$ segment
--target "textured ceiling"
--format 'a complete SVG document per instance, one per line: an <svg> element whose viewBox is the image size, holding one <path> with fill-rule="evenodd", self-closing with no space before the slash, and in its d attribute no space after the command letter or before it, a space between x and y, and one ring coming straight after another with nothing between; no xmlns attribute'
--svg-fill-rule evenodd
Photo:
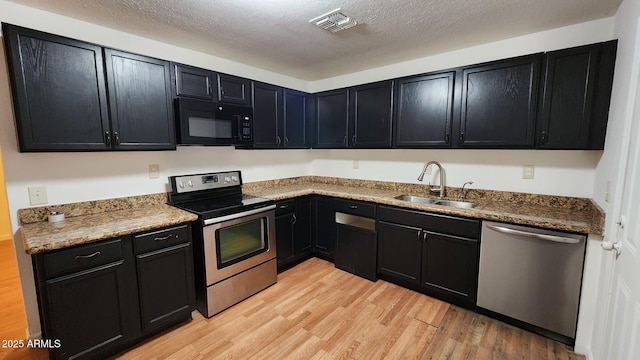
<svg viewBox="0 0 640 360"><path fill-rule="evenodd" d="M305 0L34 0L9 0L14 2L195 50L301 79L310 81L362 70L549 29L612 16L622 0ZM339 7L359 23L356 27L334 34L309 24L310 19Z"/></svg>

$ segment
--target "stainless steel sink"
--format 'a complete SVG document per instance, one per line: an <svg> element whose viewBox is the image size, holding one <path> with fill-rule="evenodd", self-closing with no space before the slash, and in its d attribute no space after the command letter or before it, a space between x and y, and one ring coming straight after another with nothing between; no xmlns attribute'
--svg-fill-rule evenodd
<svg viewBox="0 0 640 360"><path fill-rule="evenodd" d="M395 199L409 202L418 203L439 205L452 207L463 208L473 208L477 205L474 203L462 201L446 200L436 199L416 196L406 195L400 195L395 197Z"/></svg>

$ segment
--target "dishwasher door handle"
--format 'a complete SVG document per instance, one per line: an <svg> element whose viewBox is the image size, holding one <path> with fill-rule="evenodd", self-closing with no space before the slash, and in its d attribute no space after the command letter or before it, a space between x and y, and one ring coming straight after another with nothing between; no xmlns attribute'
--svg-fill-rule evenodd
<svg viewBox="0 0 640 360"><path fill-rule="evenodd" d="M537 239L570 244L577 244L582 240L567 237L557 236L545 234L523 231L509 228L508 227L492 225L487 224L486 227L497 232L514 235L517 235Z"/></svg>

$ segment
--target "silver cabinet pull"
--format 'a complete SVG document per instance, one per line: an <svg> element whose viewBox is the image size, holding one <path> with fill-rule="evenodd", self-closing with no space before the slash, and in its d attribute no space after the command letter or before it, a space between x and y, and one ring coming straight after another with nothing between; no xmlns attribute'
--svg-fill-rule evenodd
<svg viewBox="0 0 640 360"><path fill-rule="evenodd" d="M114 132L115 142L115 146L120 146L120 139L119 134L116 130L116 132Z"/></svg>
<svg viewBox="0 0 640 360"><path fill-rule="evenodd" d="M106 132L105 133L105 144L110 147L111 145L111 136L109 131L108 131Z"/></svg>
<svg viewBox="0 0 640 360"><path fill-rule="evenodd" d="M349 208L352 209L356 209L359 207L356 205L350 205Z"/></svg>
<svg viewBox="0 0 640 360"><path fill-rule="evenodd" d="M356 135L353 135L352 138L352 146L355 146L356 142Z"/></svg>
<svg viewBox="0 0 640 360"><path fill-rule="evenodd" d="M486 227L497 232L514 235L517 235L531 238L569 244L575 244L580 242L580 239L575 239L567 237L557 236L553 235L536 233L518 230L502 226L490 225L487 224Z"/></svg>
<svg viewBox="0 0 640 360"><path fill-rule="evenodd" d="M158 237L154 238L154 241L164 241L169 239L174 235L170 234L164 237Z"/></svg>
<svg viewBox="0 0 640 360"><path fill-rule="evenodd" d="M285 209L289 207L289 205L280 205L279 208L281 209Z"/></svg>
<svg viewBox="0 0 640 360"><path fill-rule="evenodd" d="M281 142L282 142L280 136L276 136L276 142L277 146L280 146Z"/></svg>
<svg viewBox="0 0 640 360"><path fill-rule="evenodd" d="M90 259L96 257L100 255L102 253L99 251L97 251L89 255L79 255L75 256L75 260L78 261Z"/></svg>
<svg viewBox="0 0 640 360"><path fill-rule="evenodd" d="M294 224L294 226L297 222L297 218L295 214L293 214L292 219L292 224Z"/></svg>

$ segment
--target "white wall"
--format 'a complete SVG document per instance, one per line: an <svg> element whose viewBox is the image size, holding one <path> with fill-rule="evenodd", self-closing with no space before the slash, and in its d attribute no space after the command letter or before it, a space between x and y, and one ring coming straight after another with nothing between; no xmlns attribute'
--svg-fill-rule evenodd
<svg viewBox="0 0 640 360"><path fill-rule="evenodd" d="M245 151L224 147L182 147L174 152L129 152L24 154L18 152L4 50L0 50L0 141L2 145L9 204L14 232L18 227L16 215L18 209L28 207L27 186L46 185L50 204L101 199L166 191L167 176L186 173L214 170L241 169L246 182L311 174L404 182L414 182L425 161L438 160L445 166L449 186L461 186L463 182L473 180L476 188L586 197L593 197L595 167L600 163L601 151L579 151L409 150L323 150ZM133 52L180 62L306 91L316 91L502 58L612 39L613 19L606 19L479 46L463 50L311 83L128 34L0 0L0 21L67 36ZM35 335L40 332L30 258L19 250L17 254L30 332ZM536 165L534 180L521 180L522 164ZM160 179L148 179L148 164L160 164ZM360 169L353 170L353 160L359 160ZM15 238L17 250L22 248L21 239Z"/></svg>

